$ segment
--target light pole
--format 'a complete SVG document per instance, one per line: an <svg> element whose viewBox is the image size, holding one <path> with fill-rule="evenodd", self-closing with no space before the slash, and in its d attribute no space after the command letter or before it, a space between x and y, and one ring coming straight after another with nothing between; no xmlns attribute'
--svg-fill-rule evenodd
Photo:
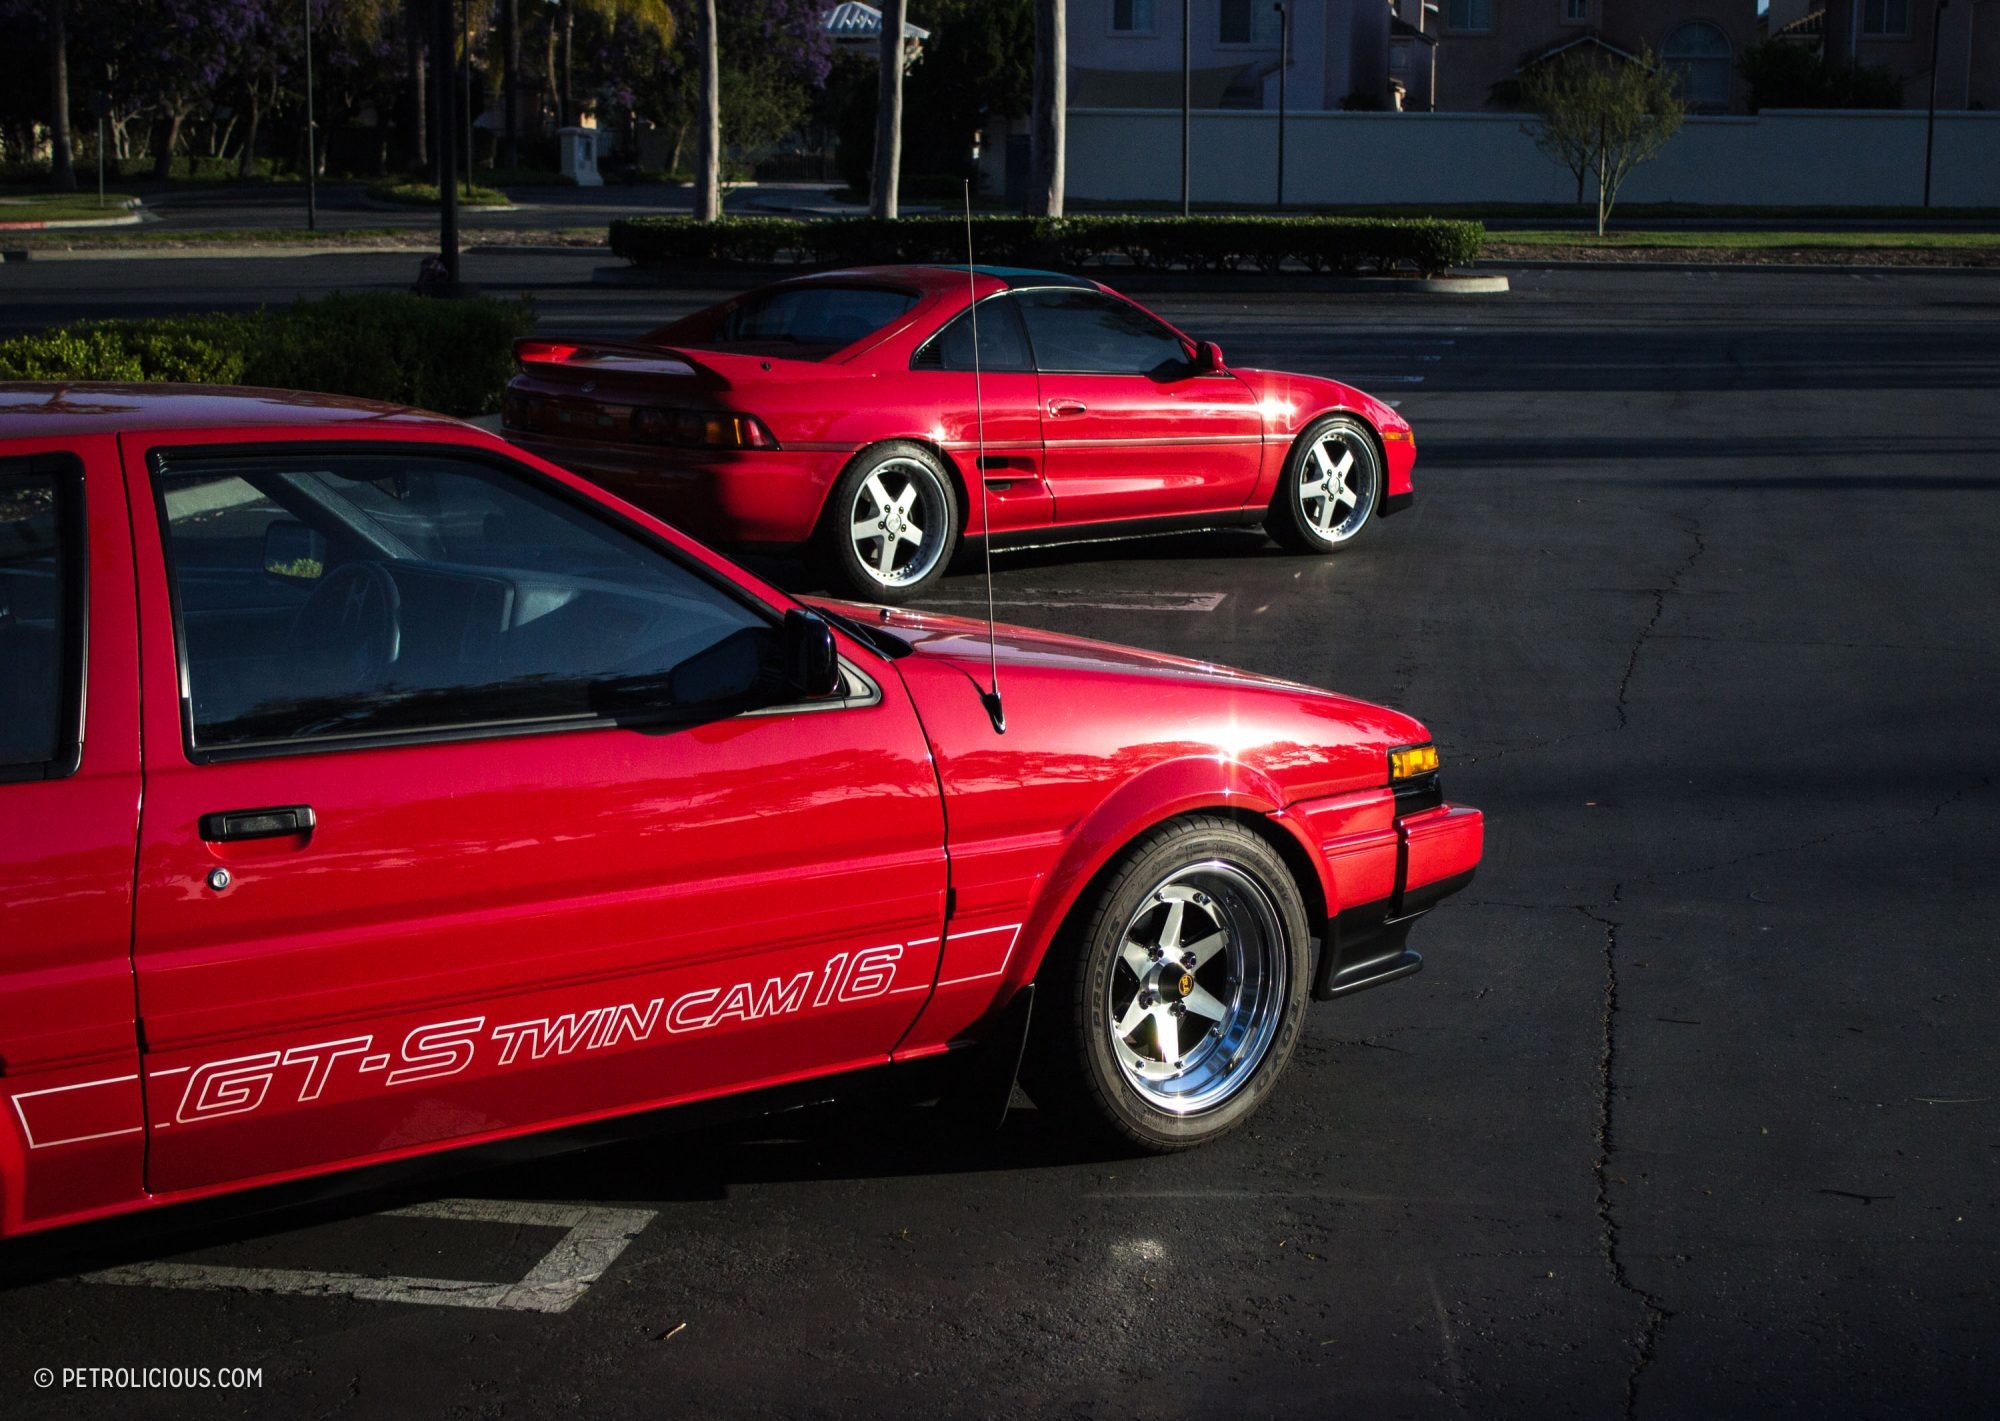
<svg viewBox="0 0 2000 1421"><path fill-rule="evenodd" d="M1931 205L1933 144L1936 112L1937 64L1942 15L1948 6L1949 0L1936 0L1933 22L1933 40L1930 65L1923 206L1928 210Z"/></svg>
<svg viewBox="0 0 2000 1421"><path fill-rule="evenodd" d="M1190 181L1191 85L1191 14L1192 0L1182 0L1182 74L1181 151L1181 214L1184 218L1190 215L1191 186Z"/></svg>
<svg viewBox="0 0 2000 1421"><path fill-rule="evenodd" d="M312 44L312 0L303 0L306 121L305 125L306 157L305 185L306 197L306 222L309 231L316 230L316 168L317 164L314 101Z"/></svg>
<svg viewBox="0 0 2000 1421"><path fill-rule="evenodd" d="M1276 0L1272 7L1280 19L1280 36L1279 101L1277 139L1277 179L1276 205L1281 209L1284 205L1285 141L1287 98L1287 74L1289 63L1289 12L1284 0Z"/></svg>

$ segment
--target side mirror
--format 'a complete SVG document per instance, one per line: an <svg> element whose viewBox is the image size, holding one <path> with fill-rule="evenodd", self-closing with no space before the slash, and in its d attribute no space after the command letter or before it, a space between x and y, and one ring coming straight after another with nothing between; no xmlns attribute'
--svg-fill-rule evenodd
<svg viewBox="0 0 2000 1421"><path fill-rule="evenodd" d="M830 625L818 615L794 608L786 613L780 632L780 667L789 690L807 699L825 699L838 695L844 686L835 643Z"/></svg>
<svg viewBox="0 0 2000 1421"><path fill-rule="evenodd" d="M1197 343L1193 360L1193 367L1196 374L1205 374L1221 372L1226 369L1222 353L1218 345L1212 342L1203 341Z"/></svg>
<svg viewBox="0 0 2000 1421"><path fill-rule="evenodd" d="M327 541L322 534L295 520L278 518L266 526L263 549L263 570L269 576L292 584L309 585L323 576L327 566Z"/></svg>

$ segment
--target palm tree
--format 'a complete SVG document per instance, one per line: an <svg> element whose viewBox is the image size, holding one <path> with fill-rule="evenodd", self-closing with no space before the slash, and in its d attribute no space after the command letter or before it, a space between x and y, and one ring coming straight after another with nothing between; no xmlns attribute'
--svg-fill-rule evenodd
<svg viewBox="0 0 2000 1421"><path fill-rule="evenodd" d="M48 0L48 12L51 72L51 184L58 191L75 191L77 186L73 163L69 122L69 102L66 42L67 0Z"/></svg>
<svg viewBox="0 0 2000 1421"><path fill-rule="evenodd" d="M722 214L720 174L719 49L717 35L716 0L700 0L701 48L695 188L695 217L702 222L715 222Z"/></svg>
<svg viewBox="0 0 2000 1421"><path fill-rule="evenodd" d="M883 218L897 218L901 141L903 60L907 0L889 0L882 6L879 56L878 111L871 195L871 215Z"/></svg>
<svg viewBox="0 0 2000 1421"><path fill-rule="evenodd" d="M1066 74L1066 0L1037 0L1031 147L1032 172L1029 203L1030 215L1060 217L1064 209Z"/></svg>

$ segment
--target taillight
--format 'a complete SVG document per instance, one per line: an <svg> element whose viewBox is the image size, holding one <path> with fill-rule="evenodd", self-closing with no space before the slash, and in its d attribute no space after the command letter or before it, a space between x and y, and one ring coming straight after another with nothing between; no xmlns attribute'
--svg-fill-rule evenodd
<svg viewBox="0 0 2000 1421"><path fill-rule="evenodd" d="M559 364L569 359L583 347L574 344L532 339L522 339L515 343L514 350L517 360L524 368L532 364Z"/></svg>
<svg viewBox="0 0 2000 1421"><path fill-rule="evenodd" d="M650 407L640 407L633 412L633 432L638 439L696 447L727 449L776 449L777 442L764 425L753 416L720 412Z"/></svg>

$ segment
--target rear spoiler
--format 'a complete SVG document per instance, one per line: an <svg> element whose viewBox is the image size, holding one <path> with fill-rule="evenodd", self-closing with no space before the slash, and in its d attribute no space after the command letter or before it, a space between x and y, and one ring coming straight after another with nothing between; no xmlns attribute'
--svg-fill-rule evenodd
<svg viewBox="0 0 2000 1421"><path fill-rule="evenodd" d="M513 352L525 374L532 367L594 368L619 373L685 376L695 376L716 387L726 388L729 383L713 366L680 349L631 341L566 342L537 338L526 338L515 341Z"/></svg>

